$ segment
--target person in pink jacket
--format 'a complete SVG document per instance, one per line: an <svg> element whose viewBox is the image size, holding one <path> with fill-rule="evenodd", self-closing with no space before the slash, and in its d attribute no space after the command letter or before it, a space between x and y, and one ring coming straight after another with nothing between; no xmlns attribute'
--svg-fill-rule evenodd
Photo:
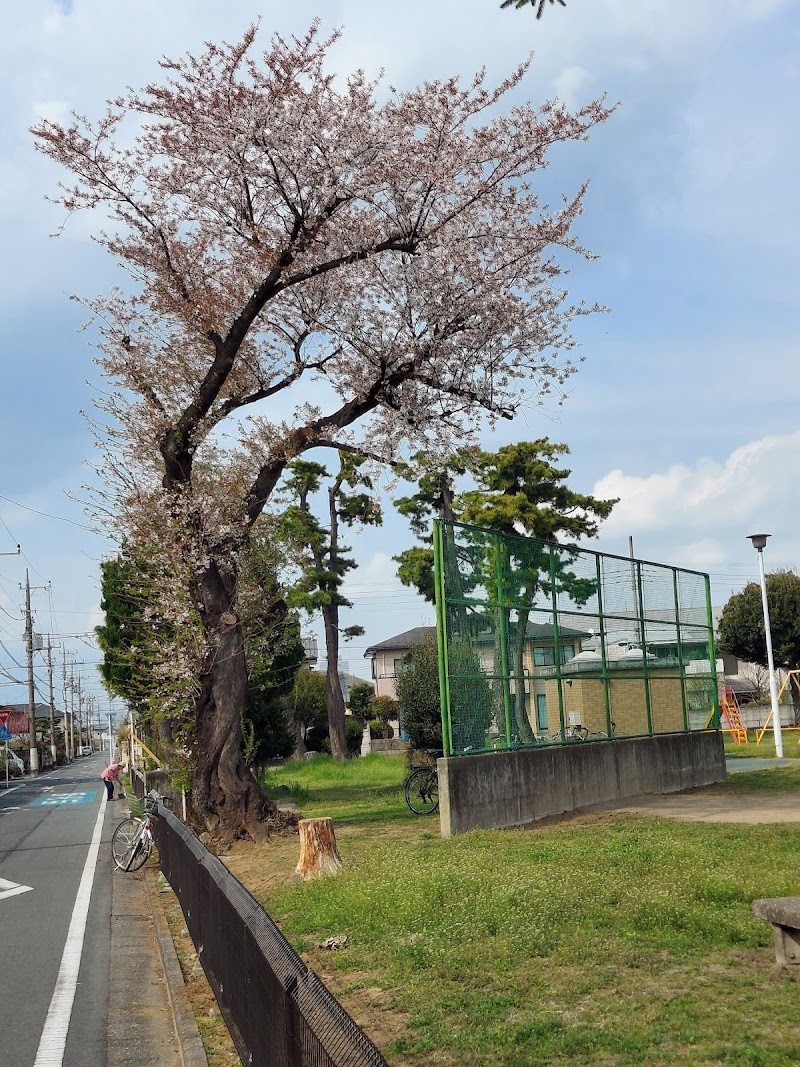
<svg viewBox="0 0 800 1067"><path fill-rule="evenodd" d="M114 796L114 787L115 783L120 781L121 766L117 762L114 761L102 772L101 777L105 785L107 792L107 798L109 802L117 799Z"/></svg>

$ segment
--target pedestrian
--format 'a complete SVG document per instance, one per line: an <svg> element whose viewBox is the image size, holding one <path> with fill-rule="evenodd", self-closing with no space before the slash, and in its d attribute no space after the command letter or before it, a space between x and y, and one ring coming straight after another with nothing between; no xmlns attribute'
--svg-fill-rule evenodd
<svg viewBox="0 0 800 1067"><path fill-rule="evenodd" d="M107 792L107 798L109 802L113 801L117 799L114 794L115 783L120 783L120 779L121 765L113 760L107 768L102 772L101 777L105 785Z"/></svg>

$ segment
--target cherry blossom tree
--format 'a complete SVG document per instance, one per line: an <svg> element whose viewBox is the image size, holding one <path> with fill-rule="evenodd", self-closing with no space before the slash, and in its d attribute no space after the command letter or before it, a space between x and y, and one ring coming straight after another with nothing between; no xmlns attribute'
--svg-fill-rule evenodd
<svg viewBox="0 0 800 1067"><path fill-rule="evenodd" d="M88 302L98 330L98 362L108 382L100 420L106 427L101 461L108 529L159 549L203 622L192 671L195 763L190 804L196 820L221 838L260 833L266 804L242 757L241 724L247 681L238 598L238 562L289 461L312 449L329 447L388 461L411 449L450 450L474 439L478 429L559 388L575 368L570 323L593 308L570 305L561 282L565 252L585 254L570 231L582 208L585 187L550 209L531 185L555 144L581 140L610 114L602 99L570 113L559 101L499 107L527 73L525 64L494 89L481 73L465 86L455 77L399 92L369 81L361 70L339 80L326 70L327 55L338 34L323 40L316 22L302 39L274 37L258 59L254 26L235 44L208 44L200 54L162 62L164 80L111 101L99 121L75 115L66 125L43 119L33 130L39 149L73 175L56 198L67 212L94 211L100 219L96 238L127 274L121 287Z"/></svg>

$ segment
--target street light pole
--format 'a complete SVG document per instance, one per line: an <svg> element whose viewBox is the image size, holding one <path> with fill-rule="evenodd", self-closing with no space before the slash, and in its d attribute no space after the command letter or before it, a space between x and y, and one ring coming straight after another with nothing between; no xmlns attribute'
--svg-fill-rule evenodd
<svg viewBox="0 0 800 1067"><path fill-rule="evenodd" d="M763 562L763 551L770 534L755 534L748 536L758 554L761 591L765 629L765 633L774 737L777 758L783 759L784 757L777 684L774 663L764 563Z"/></svg>

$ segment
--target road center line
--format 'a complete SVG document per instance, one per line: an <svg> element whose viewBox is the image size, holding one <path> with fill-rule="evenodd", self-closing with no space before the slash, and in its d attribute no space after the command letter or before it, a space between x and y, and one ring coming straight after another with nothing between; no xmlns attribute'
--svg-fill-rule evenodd
<svg viewBox="0 0 800 1067"><path fill-rule="evenodd" d="M91 894L101 839L106 802L105 794L101 799L100 809L78 889L55 987L33 1067L62 1067L63 1058L77 985Z"/></svg>

